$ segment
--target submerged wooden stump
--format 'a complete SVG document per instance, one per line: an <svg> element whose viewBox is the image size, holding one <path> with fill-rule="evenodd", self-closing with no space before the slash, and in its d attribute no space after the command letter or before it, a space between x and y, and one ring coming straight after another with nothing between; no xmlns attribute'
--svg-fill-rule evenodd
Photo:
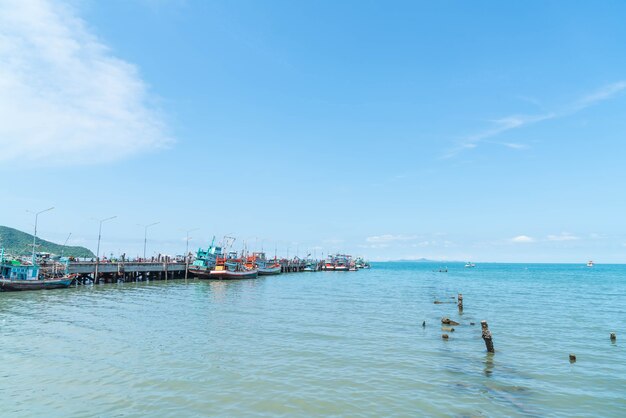
<svg viewBox="0 0 626 418"><path fill-rule="evenodd" d="M576 362L577 359L575 354L571 354L570 353L569 358L570 363L572 363Z"/></svg>
<svg viewBox="0 0 626 418"><path fill-rule="evenodd" d="M441 320L441 323L447 325L461 325L457 322L452 320L447 317L443 317Z"/></svg>
<svg viewBox="0 0 626 418"><path fill-rule="evenodd" d="M492 339L492 335L489 329L488 330L488 325L486 320L482 320L481 322L482 332L482 338L484 341L488 352L493 353L495 352Z"/></svg>
<svg viewBox="0 0 626 418"><path fill-rule="evenodd" d="M610 333L610 340L614 342L615 340L616 342L616 334L617 333L614 332Z"/></svg>

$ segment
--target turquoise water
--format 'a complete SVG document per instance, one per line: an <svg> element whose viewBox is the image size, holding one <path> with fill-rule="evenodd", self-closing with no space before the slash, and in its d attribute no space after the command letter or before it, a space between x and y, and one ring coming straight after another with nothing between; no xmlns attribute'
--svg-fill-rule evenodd
<svg viewBox="0 0 626 418"><path fill-rule="evenodd" d="M439 265L416 263L378 263L370 271L301 273L234 282L178 281L107 285L48 291L0 294L0 356L2 367L0 394L3 416L310 416L514 416L626 416L626 266L480 264L474 269L464 269L462 264L448 265L449 273L438 273ZM495 355L486 354L478 322L487 319L494 337ZM446 341L442 340L440 318L445 315L461 323ZM451 301L459 292L464 294L464 312L460 316L455 304L433 304L434 300ZM609 332L617 332L617 342L610 342ZM578 361L571 365L568 354L575 353Z"/></svg>

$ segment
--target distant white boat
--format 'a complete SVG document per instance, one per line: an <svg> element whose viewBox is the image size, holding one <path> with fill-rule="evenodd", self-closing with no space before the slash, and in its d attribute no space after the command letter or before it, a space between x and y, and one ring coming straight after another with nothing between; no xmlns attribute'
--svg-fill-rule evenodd
<svg viewBox="0 0 626 418"><path fill-rule="evenodd" d="M475 266L475 264L470 262L468 262L465 264L465 268L474 268Z"/></svg>
<svg viewBox="0 0 626 418"><path fill-rule="evenodd" d="M594 262L591 260L587 262L587 267L592 267L594 266Z"/></svg>

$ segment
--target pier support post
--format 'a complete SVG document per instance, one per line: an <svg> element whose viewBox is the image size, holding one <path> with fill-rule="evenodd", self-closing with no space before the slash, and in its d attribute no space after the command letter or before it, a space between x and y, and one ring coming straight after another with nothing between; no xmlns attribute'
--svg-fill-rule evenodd
<svg viewBox="0 0 626 418"><path fill-rule="evenodd" d="M492 339L492 335L488 327L487 321L482 319L481 323L482 331L482 338L484 341L488 352L493 353L495 352Z"/></svg>
<svg viewBox="0 0 626 418"><path fill-rule="evenodd" d="M458 295L458 308L459 312L462 312L463 310L463 296L460 292Z"/></svg>

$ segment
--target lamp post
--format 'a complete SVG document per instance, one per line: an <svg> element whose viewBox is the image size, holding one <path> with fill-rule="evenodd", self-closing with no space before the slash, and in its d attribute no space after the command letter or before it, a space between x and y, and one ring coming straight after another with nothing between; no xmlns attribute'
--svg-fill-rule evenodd
<svg viewBox="0 0 626 418"><path fill-rule="evenodd" d="M35 220L34 229L33 242L32 257L32 261L33 267L36 263L36 259L35 252L36 244L37 228L38 220L38 216L43 213L54 209L54 206L49 208L35 213Z"/></svg>
<svg viewBox="0 0 626 418"><path fill-rule="evenodd" d="M97 247L96 262L95 269L94 284L97 284L98 280L99 257L100 244L101 236L102 224L107 221L117 218L117 216L114 216L100 220L99 221L99 230Z"/></svg>
<svg viewBox="0 0 626 418"><path fill-rule="evenodd" d="M186 233L186 241L185 262L185 281L187 282L188 277L189 259L189 239L190 241L189 233L197 230L200 228L193 228L195 229L187 230Z"/></svg>
<svg viewBox="0 0 626 418"><path fill-rule="evenodd" d="M159 224L161 222L154 222L154 223L146 225L141 225L145 227L144 234L144 248L143 255L144 261L145 263L146 256L147 238L147 231L149 227Z"/></svg>

